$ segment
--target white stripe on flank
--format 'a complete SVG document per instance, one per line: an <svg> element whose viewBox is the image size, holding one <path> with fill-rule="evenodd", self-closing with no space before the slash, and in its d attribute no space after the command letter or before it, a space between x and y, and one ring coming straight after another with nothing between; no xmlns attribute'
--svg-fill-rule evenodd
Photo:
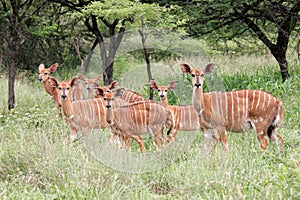
<svg viewBox="0 0 300 200"><path fill-rule="evenodd" d="M214 92L215 100L216 109L217 113L215 114L220 115L220 110L217 98L217 94L218 93Z"/></svg>
<svg viewBox="0 0 300 200"><path fill-rule="evenodd" d="M249 98L248 95L248 90L246 90L246 106L245 113L246 111L245 116L245 121L248 117L248 110L249 112L248 103Z"/></svg>
<svg viewBox="0 0 300 200"><path fill-rule="evenodd" d="M144 108L145 122L144 121L145 127L147 127L147 113L146 104L144 103L143 102Z"/></svg>
<svg viewBox="0 0 300 200"><path fill-rule="evenodd" d="M222 117L223 120L225 116L224 117L223 104L223 95L226 95L226 93L222 93L218 92L218 100L219 104L220 114Z"/></svg>
<svg viewBox="0 0 300 200"><path fill-rule="evenodd" d="M238 116L237 121L238 125L240 122L240 109L239 98L238 93L240 92L236 91L235 94L236 92L237 104L237 112Z"/></svg>
<svg viewBox="0 0 300 200"><path fill-rule="evenodd" d="M190 124L189 122L190 126L191 128L193 124L192 121L192 113L190 108L192 107L188 106L187 109L188 107L189 119Z"/></svg>
<svg viewBox="0 0 300 200"><path fill-rule="evenodd" d="M210 104L211 108L212 113L215 113L214 108L212 96L213 93L211 91L209 94L210 100L210 101L211 106Z"/></svg>
<svg viewBox="0 0 300 200"><path fill-rule="evenodd" d="M247 107L246 109L245 105L245 99L246 101L245 97L244 92L245 94L245 90L242 90L242 101L243 99L242 104L242 118L241 122L244 122L246 117L245 115Z"/></svg>
<svg viewBox="0 0 300 200"><path fill-rule="evenodd" d="M268 96L268 100L267 109L269 107L271 99L271 95L269 93Z"/></svg>
<svg viewBox="0 0 300 200"><path fill-rule="evenodd" d="M232 113L231 119L232 117L231 129L231 131L234 125L234 105L233 92L230 92L231 96L232 108L232 112L231 115Z"/></svg>
<svg viewBox="0 0 300 200"><path fill-rule="evenodd" d="M253 110L255 99L255 91L255 90L251 92L253 92L252 105L251 109Z"/></svg>
<svg viewBox="0 0 300 200"><path fill-rule="evenodd" d="M258 108L260 103L260 99L261 95L260 96L261 92L259 89L258 94L258 101L256 107L257 110Z"/></svg>
<svg viewBox="0 0 300 200"><path fill-rule="evenodd" d="M264 99L261 110L264 111L265 110L265 106L266 96L266 92L264 92L264 96L263 101Z"/></svg>
<svg viewBox="0 0 300 200"><path fill-rule="evenodd" d="M226 125L228 125L228 105L227 94L229 93L225 92L225 103L226 101L225 108L225 113Z"/></svg>
<svg viewBox="0 0 300 200"><path fill-rule="evenodd" d="M101 120L100 111L100 107L97 100L96 99L96 103L98 112L98 120L96 121L100 122ZM105 117L106 119L106 116Z"/></svg>

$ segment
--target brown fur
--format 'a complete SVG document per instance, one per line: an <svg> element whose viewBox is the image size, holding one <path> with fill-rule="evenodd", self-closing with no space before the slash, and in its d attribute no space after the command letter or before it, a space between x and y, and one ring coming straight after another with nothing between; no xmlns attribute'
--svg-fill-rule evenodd
<svg viewBox="0 0 300 200"><path fill-rule="evenodd" d="M168 86L166 86L158 85L155 81L151 80L149 83L151 88L158 91L158 95L160 99L161 104L170 109L173 114L174 118L174 134L169 136L168 140L170 141L175 140L176 135L179 130L186 131L192 131L200 129L200 127L198 122L198 118L193 106L194 105L179 105L169 106L168 101L168 91L171 90L175 89L176 85L177 85L177 81L174 81L170 82Z"/></svg>
<svg viewBox="0 0 300 200"><path fill-rule="evenodd" d="M192 75L192 82L194 87L193 92L193 105L195 110L198 115L200 125L204 129L205 141L204 147L207 149L206 143L210 143L207 141L213 138L215 146L217 139L222 142L225 149L228 149L228 146L226 130L234 132L242 132L254 128L261 147L264 151L267 148L268 142L264 136L268 136L273 141L277 141L276 138L280 141L282 150L284 143L282 137L278 134L276 132L275 128L283 122L283 112L282 103L270 94L260 90L245 90L230 92L217 92L203 93L202 87L204 80L204 76L214 70L214 64L210 63L203 69L192 68L185 64L181 64L182 72Z"/></svg>
<svg viewBox="0 0 300 200"><path fill-rule="evenodd" d="M147 133L151 133L157 146L161 147L164 142L163 139L163 129L166 123L169 127L168 133L173 132L173 120L172 113L159 104L155 103L151 101L142 101L134 103L129 105L116 108L111 108L114 103L114 92L104 92L104 98L106 103L107 111L106 119L109 125L112 132L119 134L129 134L139 136ZM143 143L140 143L141 152L145 152L145 148Z"/></svg>

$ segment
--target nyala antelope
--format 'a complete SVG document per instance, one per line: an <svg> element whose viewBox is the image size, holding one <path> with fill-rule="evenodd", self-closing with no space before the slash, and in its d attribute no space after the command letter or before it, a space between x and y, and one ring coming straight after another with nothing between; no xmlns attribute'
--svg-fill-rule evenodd
<svg viewBox="0 0 300 200"><path fill-rule="evenodd" d="M54 72L55 72L58 66L58 63L56 63L54 64L47 68L46 69L44 64L40 64L39 67L39 72L38 81L41 82L45 90L48 94L52 96L56 106L58 115L61 119L62 115L61 108L61 104L59 101L57 92L54 87L53 88L49 81L49 78L53 78L49 75Z"/></svg>
<svg viewBox="0 0 300 200"><path fill-rule="evenodd" d="M204 142L204 150L209 150L209 141L213 140L214 147L219 139L222 142L224 147L228 149L227 135L226 131L237 132L243 132L253 128L260 143L260 147L264 150L267 148L268 144L267 136L273 141L281 143L281 148L283 151L284 142L281 136L276 133L276 127L280 125L283 122L284 114L282 103L269 93L259 90L244 90L229 92L217 92L203 93L203 88L204 76L212 72L216 65L210 62L204 69L194 68L191 67L187 64L182 64L180 65L183 72L192 76L193 92L192 99L192 103L198 116L200 126L203 128L205 141Z"/></svg>
<svg viewBox="0 0 300 200"><path fill-rule="evenodd" d="M84 100L71 101L72 90L75 84L76 86L79 77L75 77L68 81L59 82L54 78L50 78L49 80L52 86L57 89L58 96L61 102L63 112L65 116L65 120L70 130L70 141L73 141L78 138L78 132L81 130L85 137L91 129L102 129L107 128L106 115L106 110L103 98L96 98ZM142 138L138 136L124 135L123 141L127 144L131 138L135 140L139 143ZM119 147L124 148L124 145ZM128 151L129 149L125 149Z"/></svg>
<svg viewBox="0 0 300 200"><path fill-rule="evenodd" d="M51 77L50 74L54 72L55 72L58 66L58 64L56 63L47 68L45 68L44 64L40 64L39 67L39 73L38 80L42 83L45 90L48 94L52 96L56 105L58 116L60 117L62 116L61 109L61 102L60 102L58 97L57 90L50 84L49 79L54 77ZM81 84L77 81L72 91L72 100L78 100L83 99L83 88Z"/></svg>
<svg viewBox="0 0 300 200"><path fill-rule="evenodd" d="M172 113L161 105L157 103L150 101L143 101L132 103L126 106L124 106L113 108L114 100L114 92L108 91L104 93L104 99L106 107L106 120L112 133L121 135L124 134L130 134L134 135L139 136L149 133L151 133L155 143L159 147L163 146L164 140L164 134L163 130L166 123L168 128L169 126L168 133L173 132L173 118ZM143 146L141 150L144 154L145 148L141 142L139 146Z"/></svg>
<svg viewBox="0 0 300 200"><path fill-rule="evenodd" d="M160 99L161 104L169 109L170 109L173 114L174 118L174 131L173 135L169 135L168 141L174 141L178 131L180 130L183 131L194 131L200 129L198 118L193 106L194 105L179 105L169 106L168 103L168 91L171 90L175 89L178 81L174 81L170 82L168 86L165 86L159 85L153 80L152 79L149 83L151 88L158 91L158 95Z"/></svg>

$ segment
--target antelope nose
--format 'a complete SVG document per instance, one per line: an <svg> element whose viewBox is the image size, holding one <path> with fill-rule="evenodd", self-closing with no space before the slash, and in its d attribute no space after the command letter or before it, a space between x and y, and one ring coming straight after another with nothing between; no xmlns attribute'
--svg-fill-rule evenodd
<svg viewBox="0 0 300 200"><path fill-rule="evenodd" d="M106 105L107 108L111 108L111 105Z"/></svg>
<svg viewBox="0 0 300 200"><path fill-rule="evenodd" d="M199 88L201 85L200 83L195 83L195 87Z"/></svg>
<svg viewBox="0 0 300 200"><path fill-rule="evenodd" d="M164 98L164 95L160 95L161 98Z"/></svg>
<svg viewBox="0 0 300 200"><path fill-rule="evenodd" d="M64 94L60 96L64 99L66 99L67 96Z"/></svg>
<svg viewBox="0 0 300 200"><path fill-rule="evenodd" d="M41 82L42 82L42 78L38 78L38 81Z"/></svg>

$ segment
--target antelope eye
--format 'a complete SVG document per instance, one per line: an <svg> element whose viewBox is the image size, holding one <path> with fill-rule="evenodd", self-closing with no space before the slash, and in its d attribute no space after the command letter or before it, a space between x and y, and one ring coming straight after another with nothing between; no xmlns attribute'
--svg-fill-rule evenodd
<svg viewBox="0 0 300 200"><path fill-rule="evenodd" d="M45 75L49 74L47 73L43 74Z"/></svg>
<svg viewBox="0 0 300 200"><path fill-rule="evenodd" d="M57 88L60 90L63 88L59 87Z"/></svg>
<svg viewBox="0 0 300 200"><path fill-rule="evenodd" d="M162 91L158 89L158 92Z"/></svg>
<svg viewBox="0 0 300 200"><path fill-rule="evenodd" d="M201 74L201 77L204 77L205 75L206 74Z"/></svg>
<svg viewBox="0 0 300 200"><path fill-rule="evenodd" d="M165 90L166 93L168 90Z"/></svg>
<svg viewBox="0 0 300 200"><path fill-rule="evenodd" d="M190 75L193 77L195 77L195 74Z"/></svg>
<svg viewBox="0 0 300 200"><path fill-rule="evenodd" d="M104 100L107 100L106 96L105 98L104 96Z"/></svg>

